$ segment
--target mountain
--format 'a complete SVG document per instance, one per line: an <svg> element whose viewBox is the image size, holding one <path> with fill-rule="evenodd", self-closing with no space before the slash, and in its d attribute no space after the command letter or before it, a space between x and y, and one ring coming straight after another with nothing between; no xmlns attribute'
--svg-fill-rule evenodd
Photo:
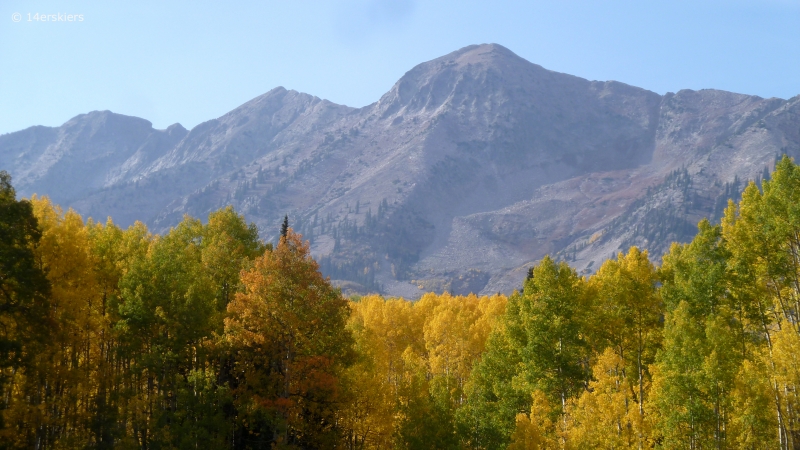
<svg viewBox="0 0 800 450"><path fill-rule="evenodd" d="M414 67L374 104L355 109L279 87L189 131L177 124L160 131L144 120L101 111L80 115L58 128L36 127L0 136L0 168L9 170L21 195L43 194L82 213L102 220L108 215L124 226L141 219L156 231L165 231L187 214L200 217L229 203L260 227L265 239L274 239L285 213L293 227L309 239L323 271L349 292L381 291L414 299L426 290L491 293L519 288L528 267L549 252L588 274L618 250L637 244L660 258L671 242L690 239L700 218L718 219L727 199L737 197L747 180L759 180L781 154L800 155L800 99L769 99L714 90L682 91L663 95L614 81L598 82L551 71L526 61L498 44L471 46Z"/></svg>

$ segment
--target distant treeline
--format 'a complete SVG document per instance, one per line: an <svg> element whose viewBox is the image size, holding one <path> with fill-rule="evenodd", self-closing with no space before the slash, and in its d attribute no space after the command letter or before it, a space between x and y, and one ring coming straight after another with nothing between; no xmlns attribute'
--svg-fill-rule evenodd
<svg viewBox="0 0 800 450"><path fill-rule="evenodd" d="M16 199L9 175L0 171L0 448L103 448L512 449L658 448L679 449L800 449L800 168L784 157L769 180L747 186L739 203L729 202L718 226L702 220L691 244L674 244L658 268L635 246L607 261L588 279L548 257L532 268L519 293L486 297L426 294L417 302L369 296L346 299L321 274L301 236L288 228L275 246L258 241L258 230L230 207L211 214L206 224L188 217L164 236L152 235L140 222L124 230L110 222L97 223L52 205L47 198Z"/></svg>

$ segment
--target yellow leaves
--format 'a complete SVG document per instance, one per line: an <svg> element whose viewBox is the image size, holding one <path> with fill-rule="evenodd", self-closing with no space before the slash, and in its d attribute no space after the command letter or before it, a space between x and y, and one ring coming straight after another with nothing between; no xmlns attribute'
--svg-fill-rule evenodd
<svg viewBox="0 0 800 450"><path fill-rule="evenodd" d="M400 413L398 407L426 399L437 388L444 388L447 402L454 408L464 400L463 389L473 365L483 352L488 335L496 320L504 312L506 301L504 296L482 297L427 293L415 303L400 299L384 299L378 296L366 296L351 304L351 313L348 326L354 333L357 348L362 357L348 372L348 377L355 382L354 405L361 405L359 410L350 409L344 418L353 435L371 444L365 448L387 448L392 441L392 435L401 422L408 419Z"/></svg>
<svg viewBox="0 0 800 450"><path fill-rule="evenodd" d="M378 296L367 296L362 298L360 302L351 304L352 312L350 321L356 321L364 328L365 337L372 341L374 351L384 355L384 358L377 359L378 364L384 364L388 367L398 367L397 362L407 347L412 347L418 352L422 351L424 344L422 338L422 317L414 310L411 303L400 299L393 299L385 300Z"/></svg>
<svg viewBox="0 0 800 450"><path fill-rule="evenodd" d="M38 326L50 326L48 345L33 357L34 361L29 374L15 376L14 396L7 400L7 411L4 415L27 425L32 430L42 426L51 429L76 428L73 438L78 440L89 431L75 426L91 416L91 400L96 393L99 374L97 367L104 354L99 344L105 324L99 287L96 277L88 230L79 215L70 209L65 213L46 198L33 197L32 206L43 235L34 251L37 262L44 270L51 285L50 298L50 322ZM49 386L59 386L55 390Z"/></svg>
<svg viewBox="0 0 800 450"><path fill-rule="evenodd" d="M530 414L519 413L516 417L516 426L511 438L511 442L507 450L556 450L561 448L557 435L557 425L550 419L549 414L553 407L548 400L546 395L542 392L537 390L532 393L532 397L531 410Z"/></svg>
<svg viewBox="0 0 800 450"><path fill-rule="evenodd" d="M362 297L359 302L350 304L351 312L348 326L354 333L359 360L345 372L354 390L351 394L351 404L344 413L343 417L352 443L361 443L367 448L390 448L398 414L396 409L400 401L401 386L411 371L407 364L414 360L412 355L419 354L423 347L420 330L420 317L416 315L410 302L394 299L387 300L375 295Z"/></svg>
<svg viewBox="0 0 800 450"><path fill-rule="evenodd" d="M797 386L800 386L800 336L788 325L785 319L781 321L781 329L774 334L773 343L773 356L776 368L776 378L779 383Z"/></svg>
<svg viewBox="0 0 800 450"><path fill-rule="evenodd" d="M780 323L780 330L774 333L772 353L773 372L772 377L773 397L779 404L784 432L791 436L798 436L800 432L800 335L783 319Z"/></svg>
<svg viewBox="0 0 800 450"><path fill-rule="evenodd" d="M352 389L348 394L348 401L341 415L342 426L347 432L347 439L351 448L390 448L394 429L396 398L395 392L388 384L384 371L376 371L369 358L365 357L344 372L345 384Z"/></svg>
<svg viewBox="0 0 800 450"><path fill-rule="evenodd" d="M506 300L504 296L483 297L479 298L474 295L465 297L428 293L415 303L397 299L385 300L377 296L366 296L356 303L351 304L352 312L350 320L351 327L357 332L356 337L360 347L370 355L375 365L387 371L390 379L400 379L398 371L403 367L403 353L410 351L424 358L427 369L432 376L447 375L463 381L469 374L472 363L483 351L487 337L496 318L503 312Z"/></svg>
<svg viewBox="0 0 800 450"><path fill-rule="evenodd" d="M729 439L738 448L777 448L777 416L769 413L775 409L775 399L768 372L768 355L760 355L756 361L745 360L737 375L732 396L731 413L729 432Z"/></svg>
<svg viewBox="0 0 800 450"><path fill-rule="evenodd" d="M471 369L471 363L482 353L486 337L483 333L477 335L473 327L481 315L478 298L473 295L463 298L456 298L444 293L439 299L439 303L426 315L427 319L423 331L431 375L441 375L455 377L461 384L467 378ZM417 307L422 307L423 303L429 301L431 293L419 300Z"/></svg>
<svg viewBox="0 0 800 450"><path fill-rule="evenodd" d="M47 198L39 198L34 197L32 201L36 215L43 233L36 254L47 271L52 285L54 297L57 306L67 306L57 304L64 303L80 298L86 299L96 295L96 282L93 275L93 263L91 259L88 233L82 219L78 214L71 210L64 214L59 207L54 207Z"/></svg>
<svg viewBox="0 0 800 450"><path fill-rule="evenodd" d="M634 388L625 373L624 360L609 347L598 359L593 368L595 380L589 383L589 388L570 407L570 426L567 440L572 448L600 448L609 449L638 447L639 437L647 436L633 394Z"/></svg>
<svg viewBox="0 0 800 450"><path fill-rule="evenodd" d="M37 257L44 268L51 283L51 305L56 315L55 320L63 326L62 335L65 340L77 335L85 339L92 339L97 332L101 318L99 291L94 271L94 262L92 257L88 231L79 215L71 209L65 214L58 206L53 206L48 198L33 197L34 212L42 230L42 237L36 251ZM69 345L77 347L83 345L73 341Z"/></svg>
<svg viewBox="0 0 800 450"><path fill-rule="evenodd" d="M589 281L590 286L596 290L602 308L607 310L622 309L632 309L636 310L657 308L659 300L655 288L658 279L655 268L649 260L647 251L641 251L636 247L631 247L627 254L620 252L615 260L607 260ZM626 311L619 311L614 315L618 316Z"/></svg>

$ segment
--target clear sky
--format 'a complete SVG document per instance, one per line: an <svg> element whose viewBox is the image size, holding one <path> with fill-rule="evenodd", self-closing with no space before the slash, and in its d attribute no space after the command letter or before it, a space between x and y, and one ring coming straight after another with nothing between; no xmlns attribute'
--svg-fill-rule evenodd
<svg viewBox="0 0 800 450"><path fill-rule="evenodd" d="M616 80L662 93L684 89L715 88L768 97L790 98L800 93L800 0L671 0L523 1L419 0L149 1L58 1L0 0L0 134L36 125L58 126L76 114L105 109L150 120L157 129L178 122L189 128L220 115L279 85L357 108L374 102L413 66L471 44L497 42L530 61L550 69L596 80ZM35 21L36 14L82 14L83 22Z"/></svg>

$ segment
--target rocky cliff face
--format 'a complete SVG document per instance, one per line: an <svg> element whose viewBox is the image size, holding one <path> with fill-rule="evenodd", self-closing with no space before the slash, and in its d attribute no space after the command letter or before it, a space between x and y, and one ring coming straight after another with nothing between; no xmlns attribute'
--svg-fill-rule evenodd
<svg viewBox="0 0 800 450"><path fill-rule="evenodd" d="M382 290L387 294L415 297L425 290L490 293L518 288L528 266L548 253L569 261L581 271L592 271L614 252L637 244L660 256L672 241L690 239L700 217L718 218L727 197L737 196L747 180L758 179L780 154L800 155L800 99L768 99L713 90L683 91L665 96L617 82L598 82L553 72L523 60L504 47L495 44L468 47L411 69L376 103L356 110L280 87L188 132L179 125L157 131L145 120L100 111L76 117L59 128L34 127L0 137L0 168L10 171L21 194L40 193L98 219L109 215L124 226L140 219L159 232L177 223L185 213L200 217L229 203L259 225L265 239L274 239L284 213L309 240L324 272L352 291Z"/></svg>

